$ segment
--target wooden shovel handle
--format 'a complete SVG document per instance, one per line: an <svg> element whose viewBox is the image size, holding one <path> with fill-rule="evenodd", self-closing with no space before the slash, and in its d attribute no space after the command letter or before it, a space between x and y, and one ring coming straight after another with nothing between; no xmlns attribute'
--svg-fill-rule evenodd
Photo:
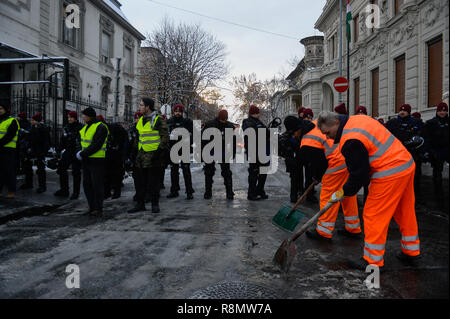
<svg viewBox="0 0 450 319"><path fill-rule="evenodd" d="M317 181L314 181L307 189L302 195L297 202L293 208L292 207L291 213L295 211L295 210L304 200L307 196L318 183Z"/></svg>
<svg viewBox="0 0 450 319"><path fill-rule="evenodd" d="M331 203L329 202L315 215L302 226L298 231L293 234L291 238L291 242L295 241L298 237L299 237L313 224L317 221L319 217L329 209L334 203L332 201Z"/></svg>

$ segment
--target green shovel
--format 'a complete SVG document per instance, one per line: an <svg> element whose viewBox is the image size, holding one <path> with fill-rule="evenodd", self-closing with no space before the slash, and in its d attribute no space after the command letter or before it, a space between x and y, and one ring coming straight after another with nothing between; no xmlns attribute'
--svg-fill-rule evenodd
<svg viewBox="0 0 450 319"><path fill-rule="evenodd" d="M296 227L300 221L305 215L296 209L304 200L307 196L314 188L318 183L317 181L314 181L302 195L297 202L294 207L290 207L286 205L282 206L278 213L273 217L272 222L274 225L284 230L291 232L293 232Z"/></svg>

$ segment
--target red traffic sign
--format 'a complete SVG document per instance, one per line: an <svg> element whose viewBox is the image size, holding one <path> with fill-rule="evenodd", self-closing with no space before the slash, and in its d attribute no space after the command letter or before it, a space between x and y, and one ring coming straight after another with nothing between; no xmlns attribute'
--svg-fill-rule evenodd
<svg viewBox="0 0 450 319"><path fill-rule="evenodd" d="M338 93L343 93L348 90L349 84L348 80L344 77L338 77L334 82L334 87Z"/></svg>

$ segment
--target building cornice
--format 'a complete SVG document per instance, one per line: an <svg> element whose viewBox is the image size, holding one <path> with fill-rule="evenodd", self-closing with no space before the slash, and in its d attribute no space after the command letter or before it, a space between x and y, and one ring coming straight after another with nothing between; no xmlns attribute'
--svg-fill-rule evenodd
<svg viewBox="0 0 450 319"><path fill-rule="evenodd" d="M314 26L314 28L319 30L319 31L323 32L320 27L321 25L327 17L337 2L339 0L328 0L324 8L322 13L316 22Z"/></svg>
<svg viewBox="0 0 450 319"><path fill-rule="evenodd" d="M105 3L101 0L90 0L90 2L99 8L102 12L106 12L114 21L118 23L139 40L142 41L146 39L146 37L141 33L132 25L126 20Z"/></svg>

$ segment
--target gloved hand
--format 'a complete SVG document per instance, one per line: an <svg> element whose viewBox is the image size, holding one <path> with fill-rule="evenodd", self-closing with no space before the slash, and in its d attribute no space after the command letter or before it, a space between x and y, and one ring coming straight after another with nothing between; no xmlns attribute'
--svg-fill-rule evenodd
<svg viewBox="0 0 450 319"><path fill-rule="evenodd" d="M80 161L82 161L82 158L80 154L82 151L79 151L76 155L77 159Z"/></svg>
<svg viewBox="0 0 450 319"><path fill-rule="evenodd" d="M328 203L335 203L342 200L344 197L344 192L342 188L334 193L333 194L329 200Z"/></svg>

